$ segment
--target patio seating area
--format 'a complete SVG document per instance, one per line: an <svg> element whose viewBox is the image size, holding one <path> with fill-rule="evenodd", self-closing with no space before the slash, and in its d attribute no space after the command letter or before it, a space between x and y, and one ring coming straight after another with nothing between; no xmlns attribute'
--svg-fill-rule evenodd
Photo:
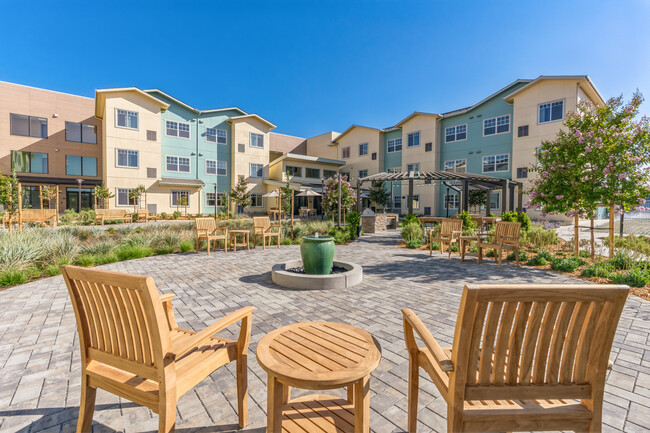
<svg viewBox="0 0 650 433"><path fill-rule="evenodd" d="M336 258L361 264L364 269L364 281L353 288L309 292L286 290L272 283L270 270L274 264L299 255L298 245L269 249L255 248L244 254L209 254L205 251L157 256L105 265L101 269L152 276L163 300L174 294L173 310L177 328L198 331L239 309L254 306L249 353L255 353L262 337L279 328L301 322L323 321L344 323L370 333L381 347L381 362L370 372L369 423L371 432L407 432L409 357L406 347L401 309L411 309L443 348L452 346L464 284L576 284L578 280L563 274L505 263L499 271L496 261L489 260L480 265L474 260L462 262L459 255L435 254L431 257L426 250L396 248L400 235L394 230L361 237L350 245L337 246ZM0 300L4 307L0 317L0 431L41 432L68 432L76 429L81 391L81 360L74 312L63 278L56 276L0 291ZM603 431L647 431L650 427L650 349L650 302L631 295L625 303L609 359L613 361L604 390ZM267 373L252 356L248 356L248 425L240 430L238 426L236 363L226 364L180 398L177 405L176 431L231 431L266 432L267 390ZM158 431L158 415L145 408L101 390L97 392L92 431ZM425 371L420 369L417 420L418 432L447 431L447 403ZM219 338L236 341L240 330L235 326L218 333ZM347 398L344 390L336 391L339 398ZM295 398L306 392L295 389Z"/></svg>

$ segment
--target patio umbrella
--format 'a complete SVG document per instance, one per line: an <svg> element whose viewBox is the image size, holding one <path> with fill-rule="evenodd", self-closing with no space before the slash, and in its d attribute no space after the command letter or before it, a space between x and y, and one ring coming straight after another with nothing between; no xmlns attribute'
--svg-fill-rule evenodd
<svg viewBox="0 0 650 433"><path fill-rule="evenodd" d="M281 207L280 203L281 197L281 193L279 189L274 189L274 190L268 193L263 195L263 197L270 198L268 197L273 197L277 198L277 205L280 221L281 224L282 219L280 211L280 207Z"/></svg>
<svg viewBox="0 0 650 433"><path fill-rule="evenodd" d="M311 210L311 203L310 197L319 197L323 195L310 189L306 189L308 190L303 191L298 194L295 195L297 196L304 197L308 197L308 206Z"/></svg>

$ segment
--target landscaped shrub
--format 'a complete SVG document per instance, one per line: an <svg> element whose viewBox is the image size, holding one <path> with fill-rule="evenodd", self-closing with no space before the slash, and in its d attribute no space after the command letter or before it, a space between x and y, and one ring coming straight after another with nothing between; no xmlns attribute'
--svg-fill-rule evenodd
<svg viewBox="0 0 650 433"><path fill-rule="evenodd" d="M587 258L591 257L591 255L589 251L585 250L579 250L579 256L583 258Z"/></svg>
<svg viewBox="0 0 650 433"><path fill-rule="evenodd" d="M100 265L105 264L117 262L119 260L115 253L111 252L110 253L102 254L98 254L94 255L94 260L96 265Z"/></svg>
<svg viewBox="0 0 650 433"><path fill-rule="evenodd" d="M181 212L179 211L174 211L172 215L173 219L175 220L181 217Z"/></svg>
<svg viewBox="0 0 650 433"><path fill-rule="evenodd" d="M103 255L111 253L116 247L115 242L110 240L100 240L95 243L91 243L83 246L81 250L82 254L97 255Z"/></svg>
<svg viewBox="0 0 650 433"><path fill-rule="evenodd" d="M63 214L59 216L59 223L62 225L68 225L77 220L79 216L77 212L72 209L66 209Z"/></svg>
<svg viewBox="0 0 650 433"><path fill-rule="evenodd" d="M125 245L127 244L119 246L115 251L115 254L119 261L135 259L146 257L153 255L153 251L150 247L138 245Z"/></svg>
<svg viewBox="0 0 650 433"><path fill-rule="evenodd" d="M450 248L452 252L459 252L460 250L459 245L456 243L453 244L452 243Z"/></svg>
<svg viewBox="0 0 650 433"><path fill-rule="evenodd" d="M441 249L441 244L438 242L433 241L431 246L432 250L436 250L437 251Z"/></svg>
<svg viewBox="0 0 650 433"><path fill-rule="evenodd" d="M339 245L346 244L350 239L349 231L343 228L338 228L334 229L329 233L334 239L335 244Z"/></svg>
<svg viewBox="0 0 650 433"><path fill-rule="evenodd" d="M59 265L51 264L45 267L44 271L44 275L49 276L55 276L60 274L61 273Z"/></svg>
<svg viewBox="0 0 650 433"><path fill-rule="evenodd" d="M187 252L195 249L195 244L188 240L184 240L180 242L179 247L182 252Z"/></svg>
<svg viewBox="0 0 650 433"><path fill-rule="evenodd" d="M513 211L509 212L502 212L501 217L502 221L511 222L521 222L521 231L527 231L531 228L532 224L531 220L526 213L522 212L516 212Z"/></svg>
<svg viewBox="0 0 650 433"><path fill-rule="evenodd" d="M291 238L289 237L283 237L280 243L282 245L291 245L292 243Z"/></svg>
<svg viewBox="0 0 650 433"><path fill-rule="evenodd" d="M478 252L478 246L476 245L472 245L468 250L469 252L476 253Z"/></svg>
<svg viewBox="0 0 650 433"><path fill-rule="evenodd" d="M551 269L564 272L571 273L575 271L578 267L583 266L586 262L579 257L573 256L566 258L556 258L551 261Z"/></svg>
<svg viewBox="0 0 650 433"><path fill-rule="evenodd" d="M165 255L173 253L175 251L173 247L166 246L163 246L156 248L154 251L156 255Z"/></svg>
<svg viewBox="0 0 650 433"><path fill-rule="evenodd" d="M46 248L46 256L49 262L56 262L65 259L70 263L74 261L81 249L78 239L68 231L64 230L60 230L52 233L52 235L49 240L45 242Z"/></svg>
<svg viewBox="0 0 650 433"><path fill-rule="evenodd" d="M646 269L637 268L633 268L626 273L613 273L609 276L613 284L625 284L634 287L644 287L650 283L650 271Z"/></svg>
<svg viewBox="0 0 650 433"><path fill-rule="evenodd" d="M15 231L11 233L0 234L0 272L23 270L41 261L46 255L45 243L42 229L32 229L21 232ZM46 234L51 235L51 232Z"/></svg>
<svg viewBox="0 0 650 433"><path fill-rule="evenodd" d="M406 214L403 219L400 223L400 227L401 225L402 227L410 223L415 223L419 224L418 217L416 214Z"/></svg>
<svg viewBox="0 0 650 433"><path fill-rule="evenodd" d="M609 261L614 268L618 270L627 270L631 269L634 265L634 260L628 255L622 252L619 252Z"/></svg>
<svg viewBox="0 0 650 433"><path fill-rule="evenodd" d="M93 266L95 263L95 256L91 254L80 254L76 259L74 263L79 266L88 267Z"/></svg>
<svg viewBox="0 0 650 433"><path fill-rule="evenodd" d="M553 256L550 252L546 251L540 251L538 254L538 256L544 259L549 262L552 260L553 260Z"/></svg>
<svg viewBox="0 0 650 433"><path fill-rule="evenodd" d="M548 260L544 257L539 254L534 257L530 259L526 262L528 264L526 265L537 266L544 266L548 264Z"/></svg>
<svg viewBox="0 0 650 433"><path fill-rule="evenodd" d="M423 244L423 233L421 228L418 222L411 222L404 225L401 230L401 235L404 240L409 248L416 248Z"/></svg>
<svg viewBox="0 0 650 433"><path fill-rule="evenodd" d="M492 249L489 249L485 254L486 257L496 257L496 251Z"/></svg>
<svg viewBox="0 0 650 433"><path fill-rule="evenodd" d="M584 277L590 277L609 278L610 274L614 271L614 267L608 262L595 262L589 266L584 269L581 274Z"/></svg>
<svg viewBox="0 0 650 433"><path fill-rule="evenodd" d="M83 209L78 215L77 221L84 224L89 224L95 221L95 211L92 209Z"/></svg>
<svg viewBox="0 0 650 433"><path fill-rule="evenodd" d="M351 240L352 239L356 239L358 234L358 230L360 225L361 219L361 214L354 211L347 214L346 219Z"/></svg>
<svg viewBox="0 0 650 433"><path fill-rule="evenodd" d="M23 270L8 270L0 273L0 287L3 287L25 283L28 279L27 272Z"/></svg>
<svg viewBox="0 0 650 433"><path fill-rule="evenodd" d="M528 259L527 255L525 252L521 251L520 253L519 251L519 260L522 262L526 262ZM514 251L513 251L506 256L506 260L510 261L514 261L516 260L516 256Z"/></svg>
<svg viewBox="0 0 650 433"><path fill-rule="evenodd" d="M556 245L560 242L556 230L547 229L539 225L535 225L528 230L525 235L525 239L522 239L522 244L528 243L534 248L542 249L542 250L546 249L552 245Z"/></svg>
<svg viewBox="0 0 650 433"><path fill-rule="evenodd" d="M467 211L463 211L460 215L460 219L462 219L463 223L463 228L472 229L473 229L477 226L477 222L473 221L471 216L469 212Z"/></svg>

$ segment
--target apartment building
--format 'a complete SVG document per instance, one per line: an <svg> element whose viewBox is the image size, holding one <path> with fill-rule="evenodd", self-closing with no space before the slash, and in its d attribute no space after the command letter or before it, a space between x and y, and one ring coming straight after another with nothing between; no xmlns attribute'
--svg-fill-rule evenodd
<svg viewBox="0 0 650 433"><path fill-rule="evenodd" d="M0 173L7 175L15 171L23 189L23 207L41 208L39 186L59 186L59 210L78 209L79 189L81 184L81 207L92 207L94 186L101 184L103 175L102 158L101 123L94 115L94 99L0 81ZM42 206L49 207L47 200Z"/></svg>

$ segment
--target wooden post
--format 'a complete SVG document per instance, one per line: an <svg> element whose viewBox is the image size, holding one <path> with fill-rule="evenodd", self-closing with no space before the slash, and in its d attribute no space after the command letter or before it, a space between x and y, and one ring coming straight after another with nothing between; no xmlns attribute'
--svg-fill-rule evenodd
<svg viewBox="0 0 650 433"><path fill-rule="evenodd" d="M94 189L94 208L96 211L97 207L97 197L96 193L97 191L97 186L95 186Z"/></svg>
<svg viewBox="0 0 650 433"><path fill-rule="evenodd" d="M507 193L508 195L508 180L503 178L502 182L501 195L501 212L502 214L508 210L507 208L508 200Z"/></svg>
<svg viewBox="0 0 650 433"><path fill-rule="evenodd" d="M523 212L523 184L520 183L518 186L518 212L521 213Z"/></svg>
<svg viewBox="0 0 650 433"><path fill-rule="evenodd" d="M59 224L59 185L56 185L56 219L57 227Z"/></svg>
<svg viewBox="0 0 650 433"><path fill-rule="evenodd" d="M338 178L338 226L340 229L341 223L342 212L341 205L342 200L341 197L341 186L342 178L340 173L339 171Z"/></svg>
<svg viewBox="0 0 650 433"><path fill-rule="evenodd" d="M414 180L411 176L408 181L408 212L409 214L413 214L413 190Z"/></svg>
<svg viewBox="0 0 650 433"><path fill-rule="evenodd" d="M9 223L8 230L10 234L12 230L13 220L13 214L12 214L7 211L7 215L8 225ZM13 204L12 195L12 188L10 185L8 193L9 202Z"/></svg>
<svg viewBox="0 0 650 433"><path fill-rule="evenodd" d="M147 204L147 193L146 188L144 194L145 198L144 202L145 206L145 209L148 209Z"/></svg>
<svg viewBox="0 0 650 433"><path fill-rule="evenodd" d="M487 190L486 193L486 205L485 216L488 217L490 216L491 210L491 190Z"/></svg>
<svg viewBox="0 0 650 433"><path fill-rule="evenodd" d="M356 204L357 212L361 213L362 201L360 187L361 189L361 183L360 179L357 179L356 192Z"/></svg>
<svg viewBox="0 0 650 433"><path fill-rule="evenodd" d="M594 219L593 215L590 221L590 238L591 256L592 261L595 257L595 244L594 223Z"/></svg>
<svg viewBox="0 0 650 433"><path fill-rule="evenodd" d="M623 238L624 226L624 214L623 212L620 216L619 231L619 237Z"/></svg>
<svg viewBox="0 0 650 433"><path fill-rule="evenodd" d="M19 216L19 232L22 232L22 188L21 183L18 183L18 196Z"/></svg>
<svg viewBox="0 0 650 433"><path fill-rule="evenodd" d="M574 254L579 257L579 216L576 214L574 218Z"/></svg>
<svg viewBox="0 0 650 433"><path fill-rule="evenodd" d="M43 206L42 189L42 185L39 185L39 196L40 204L41 218L41 222L44 226L45 225L44 220L45 222L45 215Z"/></svg>
<svg viewBox="0 0 650 433"><path fill-rule="evenodd" d="M615 213L615 206L613 202L610 204L609 227L609 257L610 259L614 257L614 235Z"/></svg>
<svg viewBox="0 0 650 433"><path fill-rule="evenodd" d="M295 192L292 188L291 193L292 191L291 204L291 238L293 239L294 219L294 198Z"/></svg>

